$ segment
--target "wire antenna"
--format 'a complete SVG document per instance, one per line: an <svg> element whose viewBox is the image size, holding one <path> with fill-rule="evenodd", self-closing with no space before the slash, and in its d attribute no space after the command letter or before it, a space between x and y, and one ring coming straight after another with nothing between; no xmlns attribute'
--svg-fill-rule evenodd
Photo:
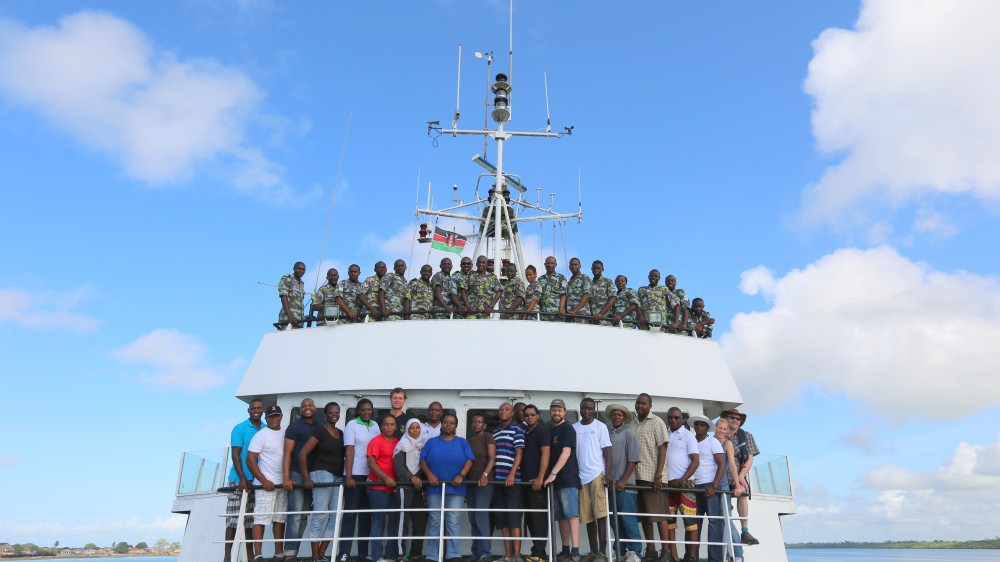
<svg viewBox="0 0 1000 562"><path fill-rule="evenodd" d="M543 72L544 89L545 93L546 117L547 117L546 124L546 132L551 132L551 122L549 104L549 96L547 82L547 72Z"/></svg>
<svg viewBox="0 0 1000 562"><path fill-rule="evenodd" d="M509 6L509 56L508 79L511 82L513 78L513 5L513 0L510 0ZM508 94L508 109L512 112L510 96Z"/></svg>
<svg viewBox="0 0 1000 562"><path fill-rule="evenodd" d="M458 61L457 80L456 103L456 107L453 119L453 128L456 128L460 117L460 97L461 75L461 65L462 61L461 57L462 51L462 44L458 43Z"/></svg>
<svg viewBox="0 0 1000 562"><path fill-rule="evenodd" d="M340 184L341 172L347 145L353 110L350 110L340 156L335 180L331 195L330 205L328 213L328 217L325 229L319 262L318 263L314 290L318 289L323 260L333 213L335 198L337 190Z"/></svg>

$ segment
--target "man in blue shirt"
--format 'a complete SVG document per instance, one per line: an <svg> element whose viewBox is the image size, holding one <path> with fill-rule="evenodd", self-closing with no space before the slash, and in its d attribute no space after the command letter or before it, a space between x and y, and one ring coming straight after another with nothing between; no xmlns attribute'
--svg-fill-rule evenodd
<svg viewBox="0 0 1000 562"><path fill-rule="evenodd" d="M229 486L237 488L227 497L227 514L235 515L239 513L241 498L244 491L248 493L245 514L252 514L254 506L254 498L253 491L248 489L250 471L246 463L249 443L252 438L262 426L261 417L264 411L263 401L259 399L252 399L248 408L249 418L236 425L231 432L231 444L232 466L229 476ZM238 516L231 516L226 518L226 526L224 552L224 561L229 562L231 558L232 542L235 538L238 525ZM245 517L243 524L247 541L251 540L252 517ZM247 542L247 559L253 559L252 543Z"/></svg>

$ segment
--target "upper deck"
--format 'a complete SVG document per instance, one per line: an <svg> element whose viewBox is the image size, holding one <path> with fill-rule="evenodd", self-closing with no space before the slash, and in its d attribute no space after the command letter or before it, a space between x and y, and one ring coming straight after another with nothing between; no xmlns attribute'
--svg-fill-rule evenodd
<svg viewBox="0 0 1000 562"><path fill-rule="evenodd" d="M691 337L613 327L566 323L508 320L407 320L326 326L265 334L236 395L245 400L258 396L400 387L434 390L515 390L541 392L580 392L595 395L636 395L645 391L651 395L703 401L706 413L739 405L743 401L717 343Z"/></svg>

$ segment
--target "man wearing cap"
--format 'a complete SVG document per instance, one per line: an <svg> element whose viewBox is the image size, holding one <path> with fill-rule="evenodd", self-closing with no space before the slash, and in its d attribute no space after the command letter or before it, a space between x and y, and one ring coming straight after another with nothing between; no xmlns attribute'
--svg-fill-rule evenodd
<svg viewBox="0 0 1000 562"><path fill-rule="evenodd" d="M671 407L666 415L669 428L669 443L667 449L667 457L668 487L674 489L668 492L668 514L676 514L683 522L686 533L685 538L685 561L691 560L697 547L698 533L697 535L698 524L695 518L697 512L696 493L676 490L682 488L694 488L694 483L691 479L700 464L697 441L694 436L683 424L684 416L679 408ZM675 541L676 519L668 524L668 541ZM671 543L670 549L674 559L679 559L676 543Z"/></svg>
<svg viewBox="0 0 1000 562"><path fill-rule="evenodd" d="M759 544L758 540L749 533L748 502L750 496L750 488L747 476L753 464L754 457L760 453L759 449L752 434L742 428L748 416L734 408L723 412L720 417L726 417L730 422L731 435L730 439L734 447L737 467L739 474L737 479L743 482L747 492L747 496L739 496L737 500L737 508L741 524L741 543L749 545Z"/></svg>
<svg viewBox="0 0 1000 562"><path fill-rule="evenodd" d="M596 420L596 403L592 398L586 397L581 401L580 408L581 420L572 425L576 435L576 450L581 486L579 497L579 507L580 523L586 525L590 547L589 562L607 562L607 528L605 520L608 514L606 487L606 476L611 464L611 442L607 426Z"/></svg>
<svg viewBox="0 0 1000 562"><path fill-rule="evenodd" d="M550 405L550 414L553 424L550 430L551 437L549 474L545 481L545 485L554 484L555 506L555 518L559 523L562 550L557 557L557 562L580 562L581 558L579 548L579 490L581 486L576 455L576 434L574 428L565 421L565 401L556 398Z"/></svg>
<svg viewBox="0 0 1000 562"><path fill-rule="evenodd" d="M694 415L688 419L694 429L695 437L698 443L699 465L694 474L695 488L705 492L697 496L697 514L699 518L708 514L708 543L722 543L723 527L723 520L715 518L722 515L721 498L715 495L715 490L719 487L725 471L725 453L719 440L708 435L713 426L706 416ZM708 545L709 562L723 562L722 545ZM698 559L697 545L695 545L694 561ZM699 519L699 537L702 525L701 519Z"/></svg>
<svg viewBox="0 0 1000 562"><path fill-rule="evenodd" d="M640 459L637 438L634 430L630 426L632 419L631 410L622 404L614 403L606 407L605 413L613 426L610 432L611 450L611 461L609 479L615 490L615 509L619 541L641 540L636 515L616 515L621 512L636 513L638 508L636 489L625 490L626 486L636 485L635 470ZM639 562L639 555L641 551L641 542L618 542L615 551L623 562Z"/></svg>
<svg viewBox="0 0 1000 562"><path fill-rule="evenodd" d="M307 510L312 504L312 492L302 487L304 480L299 464L299 454L305 444L315 434L315 402L310 398L305 398L300 403L299 414L300 418L289 425L284 434L283 487L287 493L288 510L294 512ZM289 515L286 528L286 556L290 559L296 558L307 518L303 515ZM315 459L315 451L307 457L307 464L311 465Z"/></svg>
<svg viewBox="0 0 1000 562"><path fill-rule="evenodd" d="M250 441L247 465L254 478L254 483L264 488L256 491L256 509L252 534L253 540L258 541L263 539L265 526L271 525L274 539L274 548L275 556L271 559L279 562L285 559L283 543L287 506L287 493L282 487L283 479L284 433L281 429L282 412L280 406L272 405L265 412L266 426L256 433ZM254 562L263 562L261 542L254 542Z"/></svg>
<svg viewBox="0 0 1000 562"><path fill-rule="evenodd" d="M653 524L656 523L661 541L665 540L668 535L668 524L665 517L667 510L666 495L661 492L663 484L663 474L669 437L665 423L657 416L651 414L652 400L649 394L643 393L636 398L635 407L637 418L636 434L639 447L640 460L636 470L636 485L646 488L640 491L638 496L639 504L638 512L647 514L642 517L643 534L649 542L653 540ZM662 552L658 555L655 543L648 543L642 561L653 562L661 559L665 562L669 560L669 552L665 543Z"/></svg>
<svg viewBox="0 0 1000 562"><path fill-rule="evenodd" d="M242 493L247 492L245 513L253 514L255 495L253 490L248 490L248 485L253 476L246 463L251 439L264 425L261 421L264 410L263 400L254 399L250 401L247 411L250 417L236 425L231 432L231 444L232 466L229 477L229 486L236 489L229 494L227 501L227 514L235 515L239 513ZM231 558L232 542L235 538L237 529L239 525L238 516L226 517L226 542L224 546L224 561L228 562ZM252 517L246 517L243 523L246 539L251 540ZM248 557L252 558L252 543L246 542Z"/></svg>

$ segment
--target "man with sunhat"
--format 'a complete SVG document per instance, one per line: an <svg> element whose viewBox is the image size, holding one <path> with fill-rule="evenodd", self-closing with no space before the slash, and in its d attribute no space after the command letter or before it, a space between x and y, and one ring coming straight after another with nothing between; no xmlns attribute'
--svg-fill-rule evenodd
<svg viewBox="0 0 1000 562"><path fill-rule="evenodd" d="M274 539L274 549L275 555L272 560L280 562L285 559L283 542L287 507L287 493L283 487L284 431L281 430L282 410L278 405L270 405L265 412L266 427L260 429L252 438L248 448L247 465L254 478L254 484L262 486L263 489L257 490L252 536L255 541L263 539L265 526L271 525ZM254 542L254 562L262 562L262 542Z"/></svg>
<svg viewBox="0 0 1000 562"><path fill-rule="evenodd" d="M741 534L740 539L743 544L752 545L759 544L758 540L750 534L748 514L750 491L749 482L747 476L753 464L753 458L760 453L752 434L741 427L746 423L747 415L735 408L721 412L720 417L724 417L730 421L730 439L734 447L738 476L734 477L734 481L738 479L743 481L747 491L746 496L740 496L737 500L737 509L741 523Z"/></svg>
<svg viewBox="0 0 1000 562"><path fill-rule="evenodd" d="M708 515L708 543L722 543L723 527L723 520L716 518L722 514L720 499L714 492L720 486L725 470L725 453L719 440L708 435L713 426L706 416L699 415L691 415L688 420L694 430L695 436L698 443L699 464L693 476L695 488L705 492L696 496L698 518ZM708 547L708 561L713 562L723 562L722 545L710 545ZM703 522L699 520L698 528L699 536ZM697 547L692 560L698 560Z"/></svg>
<svg viewBox="0 0 1000 562"><path fill-rule="evenodd" d="M610 434L611 444L611 462L609 480L615 491L614 511L616 514L618 541L640 540L638 521L636 515L617 515L619 512L634 513L638 512L637 491L633 489L625 490L626 486L636 485L635 470L640 459L637 436L634 430L630 425L633 417L629 408L619 403L612 403L605 408L606 417L611 421L612 427ZM622 562L640 562L641 542L617 542L615 550Z"/></svg>

